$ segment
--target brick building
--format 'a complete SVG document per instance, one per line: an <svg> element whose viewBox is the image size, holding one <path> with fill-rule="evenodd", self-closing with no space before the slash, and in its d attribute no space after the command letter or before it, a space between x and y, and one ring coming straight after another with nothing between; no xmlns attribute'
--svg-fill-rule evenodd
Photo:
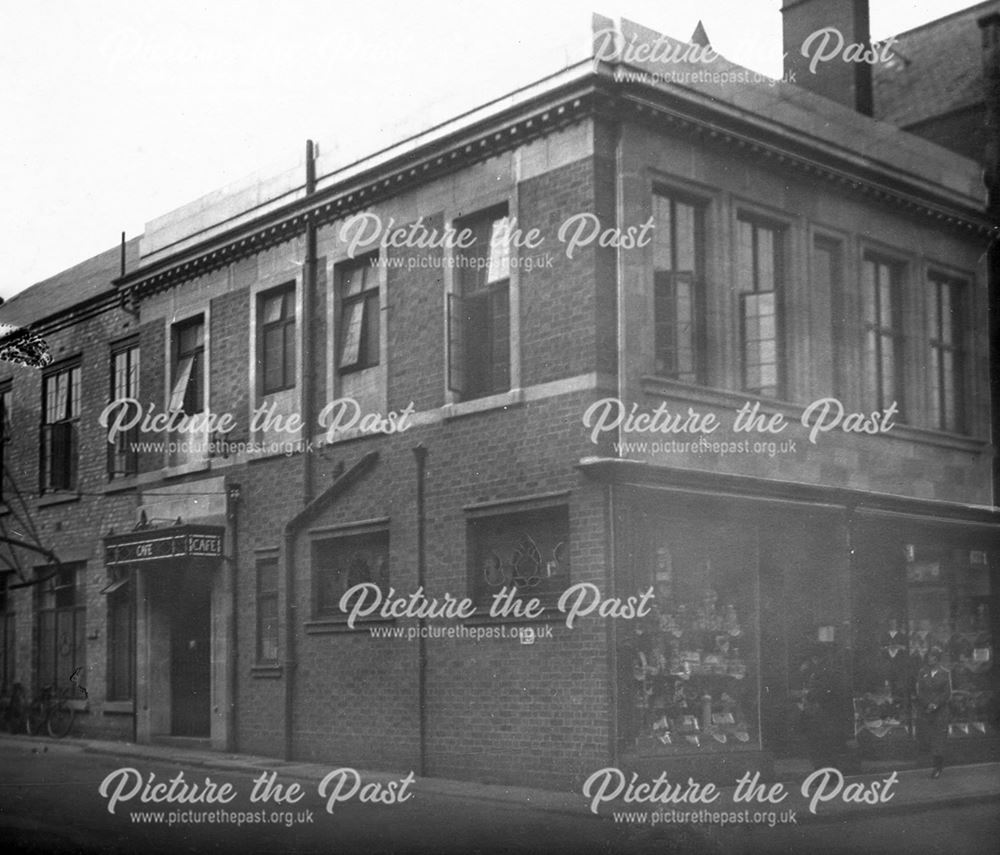
<svg viewBox="0 0 1000 855"><path fill-rule="evenodd" d="M88 697L76 700L80 731L140 740L201 739L218 748L470 779L571 786L602 765L745 770L803 750L793 725L804 660L825 643L850 689L838 719L864 754L912 753L912 671L931 645L944 645L956 680L952 742L980 756L997 736L992 639L997 631L997 532L990 432L985 193L975 162L857 111L863 75L819 93L765 78L633 24L594 17L593 55L529 87L354 164L335 164L313 146L286 170L207 197L149 223L142 236L27 290L0 308L0 320L44 338L50 361L0 369L4 419L4 685L42 686L83 668ZM375 608L349 626L345 593L361 584L368 599L468 597L477 613L465 619ZM503 590L540 600L542 615L491 617L487 608ZM596 608L567 625L568 589ZM786 4L787 33L799 33L798 15L811 4ZM590 597L611 598L602 618ZM616 611L613 597L644 608Z"/></svg>

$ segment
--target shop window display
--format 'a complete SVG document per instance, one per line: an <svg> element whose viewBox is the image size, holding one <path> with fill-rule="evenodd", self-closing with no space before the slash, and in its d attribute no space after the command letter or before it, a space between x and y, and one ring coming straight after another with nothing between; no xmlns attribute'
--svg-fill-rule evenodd
<svg viewBox="0 0 1000 855"><path fill-rule="evenodd" d="M904 543L901 595L881 599L886 609L878 623L876 644L859 645L858 691L854 699L856 736L862 749L877 749L884 740L912 739L916 733L915 682L920 669L926 664L928 653L936 647L941 651L941 664L950 672L953 692L949 705L949 738L972 739L997 735L997 693L995 687L994 654L995 589L991 581L990 555L986 551Z"/></svg>
<svg viewBox="0 0 1000 855"><path fill-rule="evenodd" d="M623 649L621 682L625 747L645 754L686 753L758 747L755 618L755 556L752 540L736 527L715 527L709 544L699 524L672 519L666 531L648 530L637 554L636 580L648 579L656 594L650 617L628 635Z"/></svg>

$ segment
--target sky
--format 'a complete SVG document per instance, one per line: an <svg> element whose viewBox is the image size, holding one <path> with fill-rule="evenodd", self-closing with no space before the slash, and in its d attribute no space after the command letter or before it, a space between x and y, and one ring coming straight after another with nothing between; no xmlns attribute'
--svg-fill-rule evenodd
<svg viewBox="0 0 1000 855"><path fill-rule="evenodd" d="M773 76L781 75L781 0L502 0L420 0L416 3L343 0L161 0L155 3L120 0L0 0L0 223L0 296L5 297L117 244L122 230L131 238L141 233L146 222L252 173L299 157L307 139L317 140L323 152L369 152L553 72L581 53L593 12L630 19L672 36L688 38L701 19L714 48L728 59ZM968 0L870 0L872 37L877 40L972 5Z"/></svg>

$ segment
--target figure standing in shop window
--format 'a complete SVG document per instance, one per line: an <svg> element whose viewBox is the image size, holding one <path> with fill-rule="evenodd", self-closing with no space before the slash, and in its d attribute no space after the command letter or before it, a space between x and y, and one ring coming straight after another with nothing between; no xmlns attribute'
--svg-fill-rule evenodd
<svg viewBox="0 0 1000 855"><path fill-rule="evenodd" d="M943 768L945 747L948 735L949 713L948 704L952 693L950 672L940 665L941 650L936 647L928 651L926 663L918 674L916 689L918 718L917 722L918 738L923 748L929 751L933 759L933 769L931 777L935 779L939 778Z"/></svg>

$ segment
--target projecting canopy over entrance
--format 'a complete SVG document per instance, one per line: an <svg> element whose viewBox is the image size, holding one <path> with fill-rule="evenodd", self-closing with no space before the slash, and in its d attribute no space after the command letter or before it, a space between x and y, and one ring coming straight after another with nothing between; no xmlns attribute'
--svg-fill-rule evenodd
<svg viewBox="0 0 1000 855"><path fill-rule="evenodd" d="M224 527L203 525L177 524L157 527L146 526L121 535L105 537L105 565L115 579L105 591L112 593L116 585L135 578L136 615L140 625L134 637L143 640L136 651L139 697L145 700L148 718L139 728L145 739L161 736L209 737L211 733L213 591L222 562Z"/></svg>
<svg viewBox="0 0 1000 855"><path fill-rule="evenodd" d="M111 567L139 564L147 568L164 567L175 567L178 559L222 559L224 527L182 524L163 528L146 528L119 535L110 535L105 538L105 565Z"/></svg>

